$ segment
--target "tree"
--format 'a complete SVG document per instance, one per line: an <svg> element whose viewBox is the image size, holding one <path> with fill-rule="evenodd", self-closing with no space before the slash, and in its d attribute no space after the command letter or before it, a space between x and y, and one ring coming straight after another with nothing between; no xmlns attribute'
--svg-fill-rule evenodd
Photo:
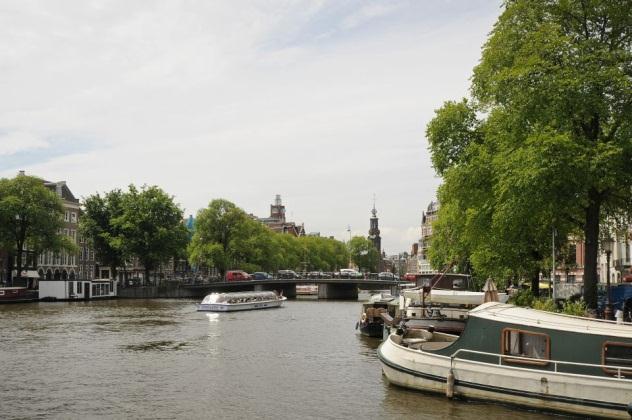
<svg viewBox="0 0 632 420"><path fill-rule="evenodd" d="M124 214L123 200L124 202L124 194L121 190L115 189L103 195L95 194L86 198L83 204L84 209L80 221L80 227L82 234L94 250L98 261L103 264L109 266L112 271L112 277L116 277L117 267L124 266L125 261L124 248L124 239L122 235L121 229L112 222Z"/></svg>
<svg viewBox="0 0 632 420"><path fill-rule="evenodd" d="M137 257L145 269L145 282L149 277L150 272L179 254L186 248L188 239L188 232L183 222L183 212L170 196L157 186L143 186L139 191L134 185L130 185L128 191L122 195L121 205L123 210L120 215L111 219L113 231L118 233L119 237L115 241L120 241L120 248L124 254Z"/></svg>
<svg viewBox="0 0 632 420"><path fill-rule="evenodd" d="M239 248L234 242L245 237L245 226L248 219L248 215L232 203L223 199L215 199L209 203L208 207L199 211L196 218L196 229L188 249L190 263L204 264L218 268L222 277L228 268L232 266L238 258L237 252Z"/></svg>
<svg viewBox="0 0 632 420"><path fill-rule="evenodd" d="M371 241L364 237L357 236L350 239L348 246L351 259L358 267L361 270L372 272L376 273L380 257L379 253Z"/></svg>
<svg viewBox="0 0 632 420"><path fill-rule="evenodd" d="M473 102L447 103L427 128L435 167L446 180L440 191L442 202L439 219L449 213L457 225L453 230L459 237L454 250L450 244L440 244L454 253L469 253L473 268L485 271L492 264L505 270L538 272L546 263L546 255L550 255L550 236L553 228L559 232L558 239L578 232L585 240L585 298L589 307L596 307L596 273L600 223L613 215L632 215L632 11L626 3L613 0L560 1L544 0L512 0L507 2L483 50L480 64L475 68L472 83ZM442 239L447 239L450 219L440 222ZM475 188L471 191L454 184L456 180L463 180L468 176L467 183ZM433 255L448 255L444 250Z"/></svg>
<svg viewBox="0 0 632 420"><path fill-rule="evenodd" d="M20 277L24 264L22 251L29 250L37 254L45 250L76 252L76 247L67 236L60 234L60 230L63 226L63 206L61 201L54 192L45 187L41 179L29 176L20 175L12 179L0 179L0 245L16 255L16 276Z"/></svg>

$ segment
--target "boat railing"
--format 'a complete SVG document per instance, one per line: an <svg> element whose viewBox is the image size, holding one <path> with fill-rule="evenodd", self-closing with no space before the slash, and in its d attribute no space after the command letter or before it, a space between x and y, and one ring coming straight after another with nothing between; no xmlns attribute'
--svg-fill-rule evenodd
<svg viewBox="0 0 632 420"><path fill-rule="evenodd" d="M629 367L611 365L595 364L586 363L534 358L486 352L461 348L456 351L450 356L452 369L454 366L454 361L459 359L458 355L461 353L466 353L492 357L497 357L498 359L497 365L503 366L503 360L508 359L512 361L521 361L530 364L542 364L544 363L553 365L553 371L557 373L564 373L559 371L559 366L574 366L586 368L598 368L604 371L608 370L612 372L617 371L615 376L617 379L628 380L632 380L632 378L627 378L621 373L626 372L631 372L631 368ZM461 360L470 360L472 359L460 358ZM588 375L592 377L597 375Z"/></svg>

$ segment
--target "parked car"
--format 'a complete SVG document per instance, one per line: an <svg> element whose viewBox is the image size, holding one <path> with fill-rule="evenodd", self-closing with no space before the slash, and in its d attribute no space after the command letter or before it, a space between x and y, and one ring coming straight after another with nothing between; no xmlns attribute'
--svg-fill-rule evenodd
<svg viewBox="0 0 632 420"><path fill-rule="evenodd" d="M227 271L225 276L225 280L229 282L232 281L244 281L251 280L251 276L247 273L245 271L239 270L229 270L231 271Z"/></svg>
<svg viewBox="0 0 632 420"><path fill-rule="evenodd" d="M342 278L355 279L360 278L364 278L363 274L355 270L351 269L341 269L340 272L339 277Z"/></svg>
<svg viewBox="0 0 632 420"><path fill-rule="evenodd" d="M395 276L393 273L389 272L382 272L378 274L378 279L381 280L395 280Z"/></svg>
<svg viewBox="0 0 632 420"><path fill-rule="evenodd" d="M277 274L277 278L282 279L293 279L300 278L300 277L295 271L291 270L279 270Z"/></svg>
<svg viewBox="0 0 632 420"><path fill-rule="evenodd" d="M251 274L251 278L254 280L269 280L273 279L273 276L270 274L266 272L255 272Z"/></svg>
<svg viewBox="0 0 632 420"><path fill-rule="evenodd" d="M324 275L324 273L319 271L312 271L307 274L307 278L317 279L321 278L325 278Z"/></svg>
<svg viewBox="0 0 632 420"><path fill-rule="evenodd" d="M403 278L404 281L416 281L417 277L416 274L410 273L406 273Z"/></svg>

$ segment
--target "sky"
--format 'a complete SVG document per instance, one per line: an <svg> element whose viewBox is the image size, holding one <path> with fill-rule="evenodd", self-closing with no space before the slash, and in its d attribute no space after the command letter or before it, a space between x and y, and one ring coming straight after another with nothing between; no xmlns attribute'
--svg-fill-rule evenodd
<svg viewBox="0 0 632 420"><path fill-rule="evenodd" d="M343 1L339 0L281 1L173 1L1 0L0 9L0 177L14 177L20 169L51 181L65 180L77 198L134 184L160 185L190 215L217 198L228 199L247 212L266 218L276 194L281 194L288 220L305 224L306 231L347 241L350 235L368 235L370 213L375 199L384 250L390 255L407 250L419 239L421 218L441 182L432 168L424 129L443 102L468 96L469 80L484 43L501 9L501 0L437 0Z"/></svg>

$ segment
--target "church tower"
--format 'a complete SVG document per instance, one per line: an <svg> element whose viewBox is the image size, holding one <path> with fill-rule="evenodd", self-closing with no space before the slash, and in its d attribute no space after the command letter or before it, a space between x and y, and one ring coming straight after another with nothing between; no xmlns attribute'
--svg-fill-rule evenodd
<svg viewBox="0 0 632 420"><path fill-rule="evenodd" d="M375 206L375 199L374 201L372 212L371 210L372 216L370 219L370 227L368 239L372 242L375 247L381 256L381 242L380 231L378 225L378 221L377 212Z"/></svg>

